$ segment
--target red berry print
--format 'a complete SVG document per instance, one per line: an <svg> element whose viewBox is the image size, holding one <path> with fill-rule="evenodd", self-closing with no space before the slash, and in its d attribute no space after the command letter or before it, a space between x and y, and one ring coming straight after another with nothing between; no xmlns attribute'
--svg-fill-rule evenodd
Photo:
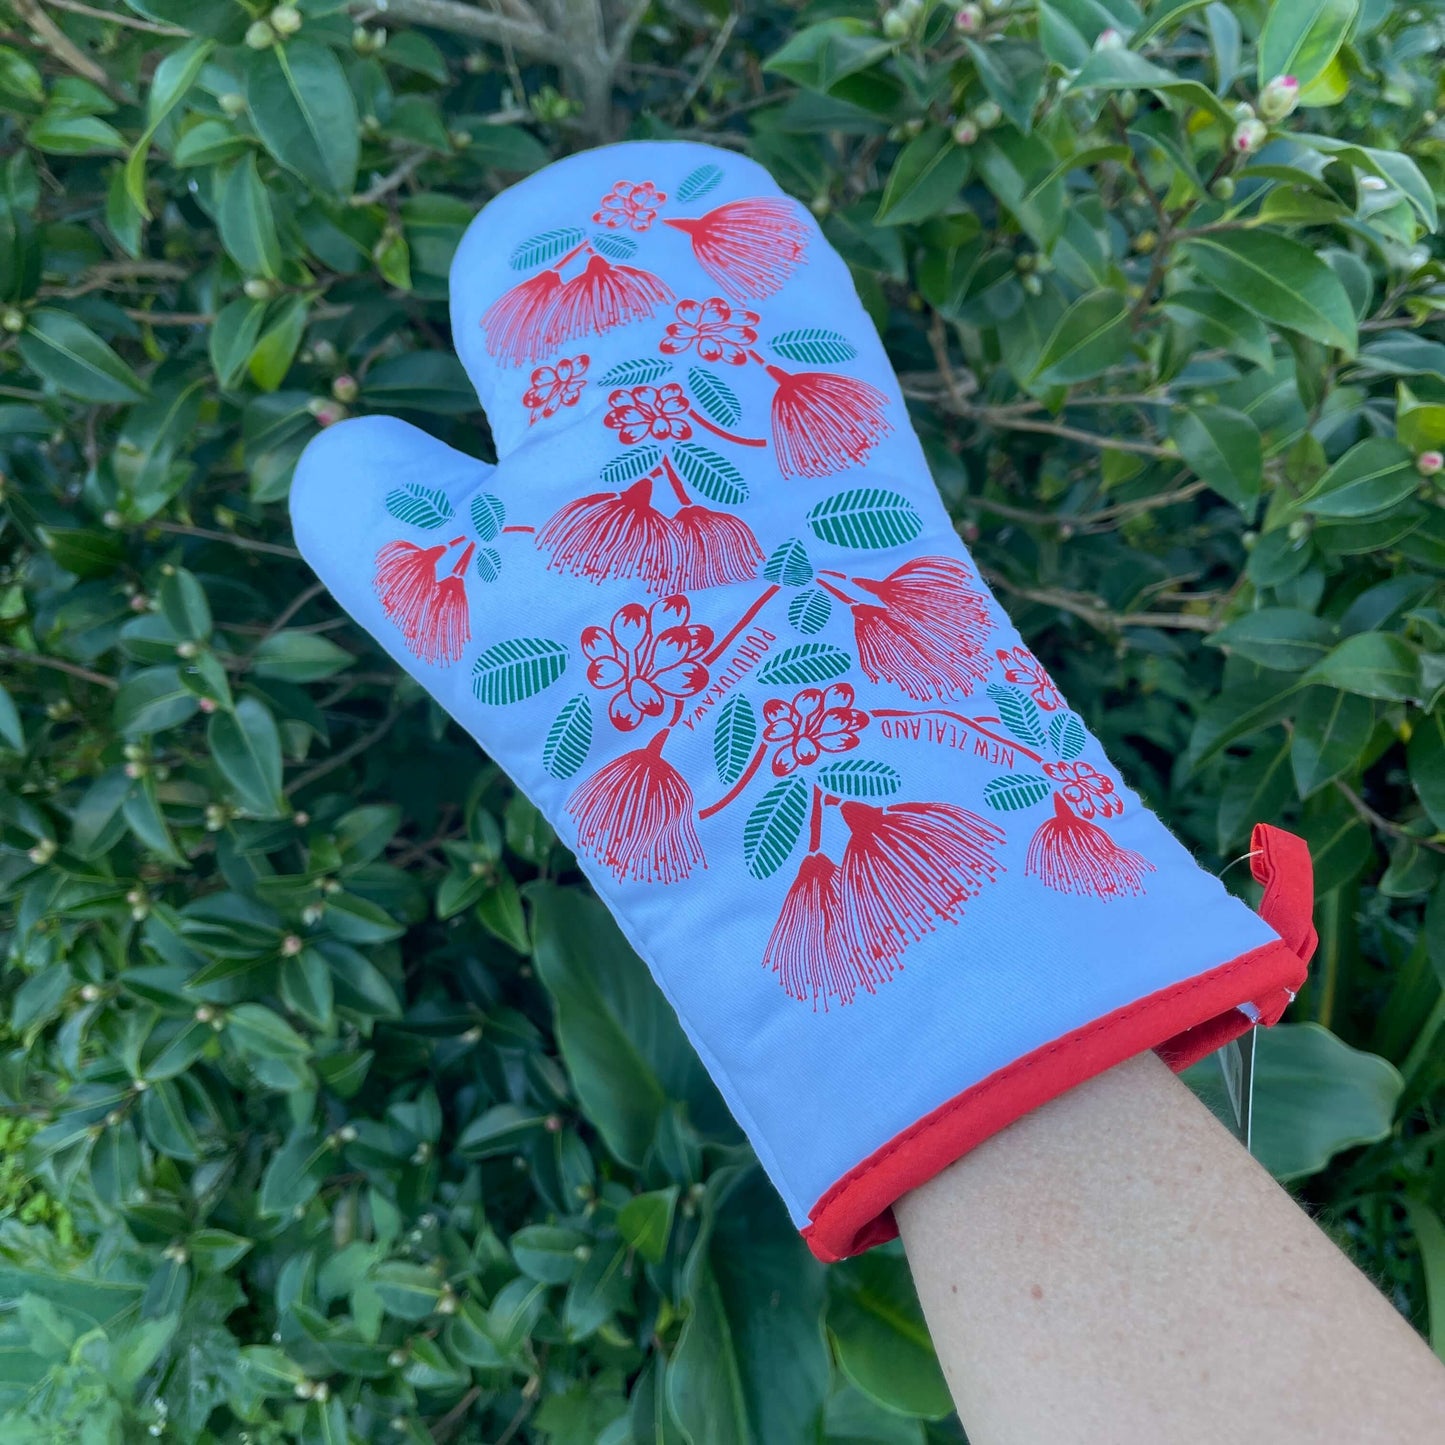
<svg viewBox="0 0 1445 1445"><path fill-rule="evenodd" d="M1121 814L1124 809L1123 801L1118 797L1113 780L1086 762L1052 762L1043 764L1043 770L1051 779L1062 784L1058 791L1080 817L1090 820L1096 816L1107 818Z"/></svg>
<svg viewBox="0 0 1445 1445"><path fill-rule="evenodd" d="M787 776L801 767L810 766L826 754L847 753L858 746L861 732L870 722L869 714L854 707L855 693L851 685L839 682L824 689L810 688L802 690L791 700L771 699L763 705L764 728L762 740L773 747L771 770L777 777Z"/></svg>
<svg viewBox="0 0 1445 1445"><path fill-rule="evenodd" d="M666 201L666 193L659 191L651 181L637 183L621 180L603 197L592 217L593 222L613 230L626 229L640 233L648 230L656 218L658 207Z"/></svg>
<svg viewBox="0 0 1445 1445"><path fill-rule="evenodd" d="M529 409L529 426L552 416L561 408L576 405L586 384L585 376L589 363L588 354L582 354L573 358L561 358L553 365L543 365L535 368L531 374L529 388L523 393L522 404Z"/></svg>
<svg viewBox="0 0 1445 1445"><path fill-rule="evenodd" d="M673 595L648 607L630 602L617 611L608 627L592 626L581 632L581 649L589 661L586 675L590 686L611 693L607 712L615 727L632 732L646 720L660 717L669 702L696 695L707 687L710 673L700 660L712 645L714 632L707 626L691 624L689 603L683 595Z"/></svg>
<svg viewBox="0 0 1445 1445"><path fill-rule="evenodd" d="M646 440L685 440L691 437L693 430L688 418L690 402L679 383L668 383L660 387L645 385L614 390L608 398L609 408L604 418L604 425L617 432L621 442L628 446Z"/></svg>
<svg viewBox="0 0 1445 1445"><path fill-rule="evenodd" d="M1000 663L1004 665L1004 680L1009 683L1028 687L1033 699L1043 711L1054 711L1063 706L1063 700L1050 676L1040 663L1026 648L1019 646L1010 650L998 649L996 655Z"/></svg>
<svg viewBox="0 0 1445 1445"><path fill-rule="evenodd" d="M700 361L742 366L748 359L747 351L758 341L757 325L760 319L756 312L733 308L724 298L713 297L703 301L687 299L679 302L675 310L676 319L667 326L658 350L668 355L679 355L695 348Z"/></svg>

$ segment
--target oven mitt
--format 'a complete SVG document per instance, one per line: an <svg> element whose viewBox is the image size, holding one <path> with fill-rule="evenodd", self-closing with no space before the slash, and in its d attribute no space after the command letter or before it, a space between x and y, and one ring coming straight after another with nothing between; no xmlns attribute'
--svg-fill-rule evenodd
<svg viewBox="0 0 1445 1445"><path fill-rule="evenodd" d="M808 213L750 160L696 143L638 142L572 155L499 195L467 230L450 272L453 341L489 418L499 462L493 470L400 421L376 415L337 423L311 441L296 471L291 505L299 547L336 598L506 770L550 820L655 976L816 1254L831 1261L892 1236L892 1202L1021 1114L1123 1059L1153 1047L1179 1067L1258 1022L1273 1023L1301 983L1312 944L1310 860L1300 840L1264 827L1252 847L1264 916L1229 894L1138 801L979 578L937 496L889 363L845 267Z"/></svg>

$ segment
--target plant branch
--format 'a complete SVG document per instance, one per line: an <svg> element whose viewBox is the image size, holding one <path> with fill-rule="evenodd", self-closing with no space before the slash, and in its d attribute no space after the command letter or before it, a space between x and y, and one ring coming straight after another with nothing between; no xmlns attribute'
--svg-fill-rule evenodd
<svg viewBox="0 0 1445 1445"><path fill-rule="evenodd" d="M62 659L26 651L6 645L0 645L0 658L22 664L26 663L55 670L111 690L117 690L120 684L116 679Z"/></svg>
<svg viewBox="0 0 1445 1445"><path fill-rule="evenodd" d="M107 72L73 43L46 12L39 0L12 0L17 15L30 26L40 44L70 69L114 98L122 98Z"/></svg>
<svg viewBox="0 0 1445 1445"><path fill-rule="evenodd" d="M375 745L391 730L400 714L399 709L393 708L376 728L358 738L346 747L333 754L314 767L296 777L283 788L283 794L289 797L365 752Z"/></svg>
<svg viewBox="0 0 1445 1445"><path fill-rule="evenodd" d="M527 21L452 0L371 0L370 4L353 6L353 10L366 10L383 22L422 25L514 48L536 58L558 64L566 64L570 58L568 46L563 36L550 34L534 14ZM522 7L508 6L508 10L519 11Z"/></svg>
<svg viewBox="0 0 1445 1445"><path fill-rule="evenodd" d="M229 544L241 549L300 560L301 554L296 549L280 544L266 542L216 530L169 522L155 522L148 524L165 533L188 536Z"/></svg>

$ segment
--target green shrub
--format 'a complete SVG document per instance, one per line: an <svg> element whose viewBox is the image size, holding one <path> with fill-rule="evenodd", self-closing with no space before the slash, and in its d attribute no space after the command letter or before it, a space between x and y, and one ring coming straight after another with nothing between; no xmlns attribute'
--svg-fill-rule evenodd
<svg viewBox="0 0 1445 1445"><path fill-rule="evenodd" d="M890 346L942 491L1002 599L1126 773L1212 867L1237 864L1255 818L1301 830L1316 850L1321 954L1289 1024L1260 1040L1259 1150L1416 1321L1445 1343L1445 1159L1438 1119L1445 1102L1445 511L1445 289L1433 234L1445 167L1437 73L1445 7L1421 4L1001 0L983 7L654 5L570 5L565 30L443 0L391 0L384 34L363 4L128 0L124 8L0 0L0 453L5 505L0 601L0 892L6 941L0 1011L0 1437L9 1442L454 1440L781 1445L830 1442L960 1439L896 1250L823 1272L799 1244L667 1009L532 806L324 597L288 542L284 506L293 462L318 425L351 411L397 410L456 445L484 454L485 424L448 344L444 283L451 251L478 203L552 156L611 134L704 136L751 151L818 214Z"/></svg>

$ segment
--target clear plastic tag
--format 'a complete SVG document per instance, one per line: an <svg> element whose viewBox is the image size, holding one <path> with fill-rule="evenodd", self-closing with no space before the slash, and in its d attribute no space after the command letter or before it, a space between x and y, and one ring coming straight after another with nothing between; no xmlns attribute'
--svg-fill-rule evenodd
<svg viewBox="0 0 1445 1445"><path fill-rule="evenodd" d="M1216 1052L1229 1104L1229 1117L1225 1120L1247 1150L1251 1150L1252 1136L1252 1114L1256 1044L1258 1026L1251 1028Z"/></svg>

